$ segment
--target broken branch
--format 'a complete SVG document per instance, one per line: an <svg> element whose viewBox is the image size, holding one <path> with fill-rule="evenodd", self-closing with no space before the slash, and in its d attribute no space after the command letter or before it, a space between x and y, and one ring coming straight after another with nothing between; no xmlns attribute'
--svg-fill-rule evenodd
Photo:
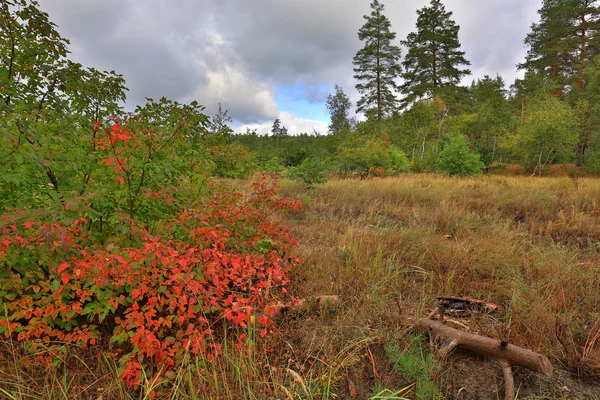
<svg viewBox="0 0 600 400"><path fill-rule="evenodd" d="M545 375L550 377L553 371L553 366L547 357L536 352L513 345L507 342L494 339L458 330L445 325L441 322L427 318L422 318L417 321L416 327L423 330L429 330L435 335L451 343L442 350L444 357L456 347L460 347L464 349L497 361L502 366L505 384L505 400L513 400L515 392L512 366L520 366Z"/></svg>

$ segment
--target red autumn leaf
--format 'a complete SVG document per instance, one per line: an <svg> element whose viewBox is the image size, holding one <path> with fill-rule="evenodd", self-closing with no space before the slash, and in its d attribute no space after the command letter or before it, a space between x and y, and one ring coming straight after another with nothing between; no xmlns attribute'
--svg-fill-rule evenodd
<svg viewBox="0 0 600 400"><path fill-rule="evenodd" d="M63 262L63 263L59 265L58 269L58 273L61 273L69 267L69 263L65 262Z"/></svg>
<svg viewBox="0 0 600 400"><path fill-rule="evenodd" d="M61 276L61 280L63 285L66 285L71 279L71 274L67 273L63 273Z"/></svg>

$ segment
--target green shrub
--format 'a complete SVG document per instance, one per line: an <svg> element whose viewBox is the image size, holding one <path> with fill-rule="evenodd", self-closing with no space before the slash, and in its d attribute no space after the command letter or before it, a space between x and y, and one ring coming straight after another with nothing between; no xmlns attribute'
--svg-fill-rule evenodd
<svg viewBox="0 0 600 400"><path fill-rule="evenodd" d="M398 172L405 171L409 170L411 167L411 163L404 152L396 146L392 145L388 147L388 153L391 160L391 167L394 172Z"/></svg>
<svg viewBox="0 0 600 400"><path fill-rule="evenodd" d="M348 141L340 146L337 159L338 170L345 174L354 174L363 177L371 175L379 175L390 174L395 172L408 170L410 167L410 163L403 151L393 145L391 146L382 140L373 138L369 139L360 138Z"/></svg>
<svg viewBox="0 0 600 400"><path fill-rule="evenodd" d="M433 375L439 370L440 366L434 359L432 355L425 355L423 348L423 336L410 336L411 343L408 349L401 351L395 346L390 345L386 347L386 352L395 369L407 378L415 381L415 398L419 400L436 400L442 398L441 392L433 381Z"/></svg>
<svg viewBox="0 0 600 400"><path fill-rule="evenodd" d="M236 178L246 178L256 171L257 167L255 156L247 147L236 144L227 144L227 145L215 147L211 152L212 156L212 160L215 164L214 174L219 177Z"/></svg>
<svg viewBox="0 0 600 400"><path fill-rule="evenodd" d="M289 168L288 173L288 177L293 180L301 182L306 187L312 187L318 184L324 183L328 169L326 163L321 160L314 158L307 158L298 166Z"/></svg>
<svg viewBox="0 0 600 400"><path fill-rule="evenodd" d="M438 157L436 161L436 168L447 173L452 176L472 176L480 173L484 167L483 163L480 159L480 155L468 147L467 138L463 135L454 135L449 137Z"/></svg>

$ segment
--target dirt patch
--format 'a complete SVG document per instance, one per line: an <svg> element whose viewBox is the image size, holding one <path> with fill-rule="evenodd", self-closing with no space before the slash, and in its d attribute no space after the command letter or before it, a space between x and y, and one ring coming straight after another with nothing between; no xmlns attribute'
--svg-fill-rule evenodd
<svg viewBox="0 0 600 400"><path fill-rule="evenodd" d="M495 362L474 357L466 352L458 351L444 362L444 370L440 375L439 383L441 388L446 390L446 399L461 400L496 400L504 398L504 386L501 367ZM565 371L555 371L552 377L546 377L542 375L533 373L523 368L513 367L515 385L519 399L576 399L595 400L600 399L600 381L586 380L581 380Z"/></svg>

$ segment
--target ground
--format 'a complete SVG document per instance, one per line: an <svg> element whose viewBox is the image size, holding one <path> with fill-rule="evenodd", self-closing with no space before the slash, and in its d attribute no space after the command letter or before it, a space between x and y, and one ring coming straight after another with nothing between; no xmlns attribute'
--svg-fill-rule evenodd
<svg viewBox="0 0 600 400"><path fill-rule="evenodd" d="M295 252L303 261L300 268L292 272L292 294L300 298L318 295L339 295L343 303L338 307L328 307L303 315L288 315L278 322L278 332L265 338L255 338L246 352L225 346L225 356L218 365L199 360L178 375L177 388L166 388L164 398L181 399L337 399L431 399L498 399L504 396L501 370L496 363L458 350L441 360L429 340L412 329L415 319L429 314L437 296L469 296L500 305L498 312L474 313L463 322L472 332L500 339L547 355L556 369L551 379L520 368L514 370L519 399L600 399L600 181L594 178L485 176L469 179L456 179L438 175L408 174L400 177L357 180L331 180L310 190L289 181L281 181L283 194L302 198L304 210L277 214L292 230L299 243ZM75 351L59 370L19 370L17 359L6 358L0 370L0 398L68 399L78 393L79 399L141 399L146 397L119 384L114 359ZM4 354L14 354L11 342L3 342Z"/></svg>
<svg viewBox="0 0 600 400"><path fill-rule="evenodd" d="M286 194L300 196L306 204L305 212L284 217L300 242L298 254L305 262L296 275L297 296L336 294L343 299L343 309L322 316L310 316L284 328L284 332L301 333L292 343L296 351L318 360L304 375L331 374L340 398L365 398L377 383L394 390L403 388L415 381L395 371L383 348L394 343L401 349L406 347L412 320L431 311L434 297L454 295L470 296L499 304L503 310L496 314L471 318L469 325L474 332L501 339L546 354L555 365L556 373L549 379L521 369L514 371L520 398L600 398L599 367L600 349L597 343L600 329L599 315L600 279L597 272L600 260L600 182L590 178L481 177L474 179L458 179L429 175L407 175L402 177L365 180L334 180L309 191L288 183L283 186ZM497 399L503 396L502 371L495 363L456 353L447 359L431 377L446 398L467 399Z"/></svg>

